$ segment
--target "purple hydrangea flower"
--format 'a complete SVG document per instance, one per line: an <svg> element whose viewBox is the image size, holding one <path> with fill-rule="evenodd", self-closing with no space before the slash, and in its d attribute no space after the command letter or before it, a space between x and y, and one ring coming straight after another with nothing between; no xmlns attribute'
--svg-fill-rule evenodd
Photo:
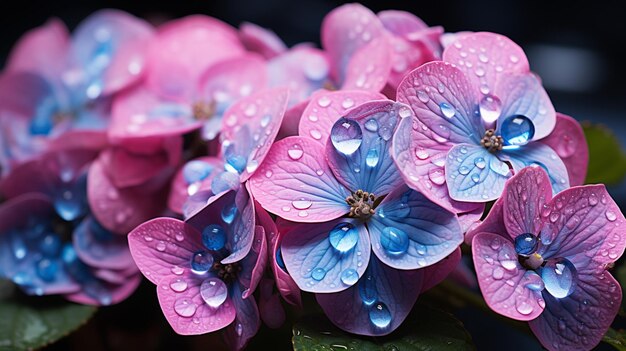
<svg viewBox="0 0 626 351"><path fill-rule="evenodd" d="M267 210L294 223L281 228L280 249L272 253L283 260L284 266L300 289L318 294L318 300L332 321L343 329L359 334L372 335L388 334L401 324L413 305L425 281L425 270L417 269L433 265L455 252L463 237L457 216L433 203L420 193L406 187L389 155L391 138L399 119L412 113L406 105L387 100L370 101L357 105L357 100L372 100L362 94L378 95L370 93L341 91L316 95L305 111L300 125L301 135L280 140L273 145L265 161L250 179L250 186L255 199Z"/></svg>
<svg viewBox="0 0 626 351"><path fill-rule="evenodd" d="M466 211L467 202L481 203L497 199L503 191L505 182L514 173L529 165L539 165L548 172L555 192L566 189L571 184L579 184L583 181L588 159L586 143L579 125L569 117L557 115L539 79L529 71L528 61L521 48L505 37L490 33L462 34L443 51L443 62L430 62L411 72L398 87L397 100L410 105L416 116L413 120L403 120L394 139L394 158L409 186L422 191L438 203L458 211Z"/></svg>
<svg viewBox="0 0 626 351"><path fill-rule="evenodd" d="M580 186L567 189L553 196L549 177L541 167L527 167L507 181L504 191L483 223L467 234L472 238L472 253L480 287L487 304L498 313L511 318L529 322L530 327L545 348L552 350L590 350L597 345L617 314L622 296L621 287L607 270L623 253L626 246L626 237L622 229L626 220L603 185Z"/></svg>

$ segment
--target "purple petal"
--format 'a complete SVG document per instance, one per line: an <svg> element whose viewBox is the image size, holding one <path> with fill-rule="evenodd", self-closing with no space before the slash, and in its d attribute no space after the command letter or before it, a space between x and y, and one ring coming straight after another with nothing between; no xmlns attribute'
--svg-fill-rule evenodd
<svg viewBox="0 0 626 351"><path fill-rule="evenodd" d="M581 125L573 118L557 112L556 124L551 134L547 137L539 141L549 146L554 150L564 163L567 168L570 186L583 185L586 176L589 159L589 152L586 140Z"/></svg>
<svg viewBox="0 0 626 351"><path fill-rule="evenodd" d="M423 269L423 284L421 292L424 292L432 288L440 283L455 271L460 265L462 255L460 247L459 247L448 256L436 263ZM470 276L474 274L470 272Z"/></svg>
<svg viewBox="0 0 626 351"><path fill-rule="evenodd" d="M451 198L458 201L479 202L485 202L497 199L501 194L504 189L506 180L512 175L508 165L499 159L484 147L479 145L461 144L455 146L449 151L445 165L445 175L447 185Z"/></svg>
<svg viewBox="0 0 626 351"><path fill-rule="evenodd" d="M279 292L285 301L293 305L298 306L302 306L302 299L299 287L297 285L291 276L287 272L283 262L282 251L279 252L280 245L282 244L282 239L288 229L283 226L277 228L275 224L269 232L267 224L265 227L266 233L270 233L270 259L273 275ZM262 216L258 216L261 218L265 217L265 219L260 219L260 222L266 222L270 219L268 214L264 211L257 211L257 214L262 213L266 213ZM280 223L284 223L287 221L281 220ZM296 226L291 227L296 229ZM281 261L279 262L279 256Z"/></svg>
<svg viewBox="0 0 626 351"><path fill-rule="evenodd" d="M376 255L384 264L397 269L416 269L435 264L449 255L463 242L463 235L456 215L433 203L420 193L403 185L390 193L376 209L376 214L370 219L368 227L372 242L372 249Z"/></svg>
<svg viewBox="0 0 626 351"><path fill-rule="evenodd" d="M233 304L236 311L236 316L234 320L224 331L224 337L227 344L234 350L240 350L244 349L248 342L258 331L260 327L260 318L258 309L255 301L253 297L249 298L242 298L241 287L235 284L233 288L232 297Z"/></svg>
<svg viewBox="0 0 626 351"><path fill-rule="evenodd" d="M404 181L397 175L398 171L390 155L391 138L399 120L399 115L411 113L408 106L388 100L367 102L352 109L343 117L338 120L333 127L330 137L331 142L326 144L326 153L329 165L336 177L349 189L353 191L362 190L374 193L378 196L386 194L401 185ZM351 140L358 143L356 149L352 146L345 146ZM348 133L356 133L353 139L349 139L344 135Z"/></svg>
<svg viewBox="0 0 626 351"><path fill-rule="evenodd" d="M535 235L540 232L542 224L542 219L546 212L549 208L548 203L552 198L552 192L548 176L541 168L535 167L528 167L523 169L508 181L503 196L504 210L503 215L506 231L514 240L519 234L530 233Z"/></svg>
<svg viewBox="0 0 626 351"><path fill-rule="evenodd" d="M112 269L122 269L134 265L132 257L128 248L128 242L126 237L121 236L108 232L90 217L86 217L78 226L74 231L72 236L73 244L77 254L81 260L92 267Z"/></svg>
<svg viewBox="0 0 626 351"><path fill-rule="evenodd" d="M416 270L406 271L393 269L385 265L372 255L368 265L368 269L355 286L341 292L332 294L316 294L317 301L331 321L339 328L354 334L376 336L389 334L401 324L411 310L421 289L423 277L422 270Z"/></svg>
<svg viewBox="0 0 626 351"><path fill-rule="evenodd" d="M618 312L622 297L622 292L617 281L607 272L603 272L599 276L585 275L579 275L576 288L570 296L560 299L552 297L549 293L543 293L546 300L546 308L540 316L529 322L529 326L544 347L550 350L591 350L601 341L602 337L607 331Z"/></svg>
<svg viewBox="0 0 626 351"><path fill-rule="evenodd" d="M285 44L271 29L264 28L252 23L245 22L240 25L239 37L243 44L247 50L261 54L265 59L270 59L288 50Z"/></svg>
<svg viewBox="0 0 626 351"><path fill-rule="evenodd" d="M365 91L351 91L341 90L332 92L321 90L312 96L309 103L303 112L299 124L299 135L305 137L310 137L325 145L329 137L333 124L342 116L344 116L346 111L367 101L384 99L383 95L377 93Z"/></svg>
<svg viewBox="0 0 626 351"><path fill-rule="evenodd" d="M286 314L281 302L280 294L273 292L274 282L270 279L262 279L260 286L259 311L262 320L264 324L273 329L280 328L285 322L286 318Z"/></svg>
<svg viewBox="0 0 626 351"><path fill-rule="evenodd" d="M363 275L366 269L370 254L370 240L365 226L351 219L338 219L330 222L315 224L300 224L283 234L281 246L282 256L288 271L300 289L304 291L320 293L337 292L344 290L355 283L357 278Z"/></svg>
<svg viewBox="0 0 626 351"><path fill-rule="evenodd" d="M513 319L524 321L532 320L541 314L545 306L545 302L540 291L536 286L541 285L541 277L532 271L526 271L518 261L516 252L512 242L499 235L488 233L479 233L472 239L472 253L479 284L483 297L490 308L500 314Z"/></svg>
<svg viewBox="0 0 626 351"><path fill-rule="evenodd" d="M80 291L64 295L65 298L76 303L89 305L100 306L116 304L124 300L132 294L136 289L141 281L141 277L138 273L126 278L123 284L111 284L102 281L94 280L82 285Z"/></svg>
<svg viewBox="0 0 626 351"><path fill-rule="evenodd" d="M471 245L473 237L482 232L498 235L505 237L509 237L506 226L505 225L504 216L505 196L502 196L496 200L485 219L475 227L469 229L465 236L465 244Z"/></svg>
<svg viewBox="0 0 626 351"><path fill-rule="evenodd" d="M484 133L479 114L475 113L475 100L470 82L462 71L457 67L446 62L435 61L421 66L408 74L398 88L397 100L410 105L418 120L431 130L436 141L443 143L449 141L453 143L465 143L478 144Z"/></svg>
<svg viewBox="0 0 626 351"><path fill-rule="evenodd" d="M566 166L553 149L544 144L538 143L532 143L523 146L518 149L508 150L504 150L499 157L504 161L509 161L516 173L520 171L525 167L532 166L539 166L545 170L548 174L552 188L554 194L569 188L569 178Z"/></svg>
<svg viewBox="0 0 626 351"><path fill-rule="evenodd" d="M247 256L241 261L242 269L238 278L242 288L244 288L242 298L246 298L250 297L261 280L265 270L267 262L267 245L264 227L257 225L255 228L254 242Z"/></svg>
<svg viewBox="0 0 626 351"><path fill-rule="evenodd" d="M335 178L328 166L323 147L312 139L303 137L288 137L273 144L266 158L249 182L255 199L267 210L283 218L299 222L324 222L341 216L349 212L349 208L344 199L350 194Z"/></svg>

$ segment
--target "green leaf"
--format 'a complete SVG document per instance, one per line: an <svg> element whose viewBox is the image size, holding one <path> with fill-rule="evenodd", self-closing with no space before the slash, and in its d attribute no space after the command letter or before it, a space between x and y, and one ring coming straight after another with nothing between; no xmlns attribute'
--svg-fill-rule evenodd
<svg viewBox="0 0 626 351"><path fill-rule="evenodd" d="M620 183L626 175L626 155L618 139L612 131L605 126L588 122L582 124L589 148L589 166L585 183L592 184L598 183L613 184Z"/></svg>
<svg viewBox="0 0 626 351"><path fill-rule="evenodd" d="M40 348L56 341L65 336L85 323L96 311L96 307L79 305L51 297L36 297L14 296L0 300L0 350L27 350ZM6 285L2 283L3 290Z"/></svg>
<svg viewBox="0 0 626 351"><path fill-rule="evenodd" d="M626 333L622 330L617 331L611 328L607 332L603 337L603 341L613 346L617 350L622 351L626 351Z"/></svg>
<svg viewBox="0 0 626 351"><path fill-rule="evenodd" d="M365 337L348 334L335 328L324 316L316 316L308 318L296 324L293 329L293 345L295 351L348 350L390 350L399 351L408 350L431 351L435 350L450 351L475 350L469 334L464 328L461 322L449 313L418 303L399 329L388 336L382 337Z"/></svg>

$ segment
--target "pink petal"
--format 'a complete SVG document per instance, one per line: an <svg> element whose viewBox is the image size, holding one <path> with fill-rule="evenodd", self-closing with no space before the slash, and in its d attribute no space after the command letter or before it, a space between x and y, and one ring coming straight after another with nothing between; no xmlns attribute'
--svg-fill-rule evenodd
<svg viewBox="0 0 626 351"><path fill-rule="evenodd" d="M267 59L272 58L286 51L287 48L284 42L272 31L270 29L264 28L252 23L245 22L240 25L239 37L246 49L260 54Z"/></svg>
<svg viewBox="0 0 626 351"><path fill-rule="evenodd" d="M496 312L512 319L524 321L532 320L541 314L545 306L540 290L533 290L528 287L530 283L537 283L542 280L535 272L525 270L518 261L516 252L512 242L499 235L488 233L480 233L472 239L472 255L481 291L484 298L489 307Z"/></svg>
<svg viewBox="0 0 626 351"><path fill-rule="evenodd" d="M352 89L378 92L382 90L388 80L391 70L391 64L390 45L386 36L379 36L354 52L348 63L345 79L340 88L346 90Z"/></svg>
<svg viewBox="0 0 626 351"><path fill-rule="evenodd" d="M392 33L398 35L405 35L428 28L427 24L423 22L420 18L409 12L396 10L385 10L378 13L377 15L385 28Z"/></svg>
<svg viewBox="0 0 626 351"><path fill-rule="evenodd" d="M243 182L249 178L263 162L266 157L279 130L286 109L289 96L288 88L274 88L276 89L264 90L238 101L226 111L220 138L223 148L222 153L227 153L226 146L233 148L236 155L241 156L246 160L246 167L240 175L240 181ZM250 143L245 148L244 143Z"/></svg>
<svg viewBox="0 0 626 351"><path fill-rule="evenodd" d="M306 99L287 109L285 113L281 127L277 136L275 140L280 140L286 137L298 135L298 130L301 119L303 112L308 105L310 100Z"/></svg>
<svg viewBox="0 0 626 351"><path fill-rule="evenodd" d="M50 79L55 79L65 67L69 43L69 33L63 22L53 17L43 25L33 29L25 33L14 46L7 60L5 71L10 72L24 71L41 74Z"/></svg>
<svg viewBox="0 0 626 351"><path fill-rule="evenodd" d="M443 53L443 60L456 65L465 72L472 85L474 97L480 99L481 94L494 94L502 77L510 74L519 73L529 73L529 65L523 50L515 43L506 37L498 34L483 32L461 35L452 45L447 46Z"/></svg>
<svg viewBox="0 0 626 351"><path fill-rule="evenodd" d="M250 180L251 189L255 199L267 210L286 219L299 222L324 222L341 216L347 213L349 209L345 199L349 193L334 177L326 161L323 146L311 139L303 137L288 137L273 144L265 161Z"/></svg>
<svg viewBox="0 0 626 351"><path fill-rule="evenodd" d="M185 204L189 197L197 193L201 189L205 190L208 186L209 191L211 181L215 175L219 173L219 170L223 169L223 162L220 158L214 157L201 157L196 159L189 161L178 170L172 181L168 199L168 208L172 211L178 214L183 214L183 209ZM189 184L184 175L184 170L189 163L201 162L212 169L206 177L200 181Z"/></svg>
<svg viewBox="0 0 626 351"><path fill-rule="evenodd" d="M125 234L129 232L136 226L149 219L156 217L162 212L165 200L162 191L148 191L139 187L120 189L116 188L108 177L101 160L97 160L91 166L88 173L87 192L89 206L97 220L107 229L116 233Z"/></svg>
<svg viewBox="0 0 626 351"><path fill-rule="evenodd" d="M437 263L433 265L424 268L423 270L424 278L421 293L422 293L432 288L440 283L445 279L458 267L461 260L461 251L460 246L448 256L443 259Z"/></svg>
<svg viewBox="0 0 626 351"><path fill-rule="evenodd" d="M473 238L480 233L488 233L505 237L509 237L505 224L504 213L505 199L504 201L505 196L502 196L498 199L497 199L491 208L486 218L479 224L471 228L465 235L465 244L471 245Z"/></svg>
<svg viewBox="0 0 626 351"><path fill-rule="evenodd" d="M267 248L266 237L264 227L257 225L255 228L254 241L249 253L241 262L243 268L238 278L241 285L244 289L242 293L242 298L247 298L255 292L256 288L264 274L267 262Z"/></svg>
<svg viewBox="0 0 626 351"><path fill-rule="evenodd" d="M204 71L212 65L220 61L244 54L244 49L238 39L235 29L216 19L201 15L194 15L171 21L160 27L156 37L152 42L148 51L148 68L147 83L149 88L163 96L176 97L190 97L195 89L199 78Z"/></svg>
<svg viewBox="0 0 626 351"><path fill-rule="evenodd" d="M589 153L587 143L582 129L579 123L571 117L560 113L556 113L556 124L551 134L539 142L541 142L553 148L566 165L569 176L570 186L583 185L586 176L589 159Z"/></svg>
<svg viewBox="0 0 626 351"><path fill-rule="evenodd" d="M356 91L341 90L332 92L321 90L313 95L309 103L302 114L299 125L299 135L305 137L310 137L325 145L329 137L332 127L341 116L344 116L346 111L367 101L384 99L384 96L378 93L366 91Z"/></svg>
<svg viewBox="0 0 626 351"><path fill-rule="evenodd" d="M323 21L321 31L321 38L322 46L327 52L331 62L331 75L340 85L346 80L349 62L357 51L368 44L372 39L377 38L383 35L384 29L381 22L370 10L359 4L346 4L335 9L326 15Z"/></svg>
<svg viewBox="0 0 626 351"><path fill-rule="evenodd" d="M104 149L108 144L107 136L104 131L96 130L70 130L63 133L62 136L52 139L48 146L48 150L53 151L62 151L70 149L87 149L97 151Z"/></svg>
<svg viewBox="0 0 626 351"><path fill-rule="evenodd" d="M541 230L542 222L542 217L545 217L546 211L550 209L548 204L552 198L552 190L548 176L542 168L538 167L526 167L508 181L503 195L504 199L503 216L505 225L508 233L513 240L520 234L529 233L536 235Z"/></svg>

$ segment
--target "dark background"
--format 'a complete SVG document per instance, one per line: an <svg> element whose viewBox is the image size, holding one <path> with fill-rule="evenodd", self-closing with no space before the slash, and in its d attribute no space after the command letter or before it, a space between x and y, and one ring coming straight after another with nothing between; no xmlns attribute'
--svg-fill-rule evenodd
<svg viewBox="0 0 626 351"><path fill-rule="evenodd" d="M577 118L605 124L617 134L622 144L626 145L626 6L617 1L466 1L361 1L375 12L385 9L399 9L413 12L430 25L442 25L449 32L465 30L498 32L511 38L526 50L532 69L540 75L556 109ZM26 30L42 24L51 16L59 17L71 28L98 8L120 8L138 16L160 21L196 13L211 15L236 26L245 20L271 28L290 46L303 41L319 43L319 29L323 16L342 1L289 1L267 0L193 1L172 0L167 2L119 0L103 1L59 0L55 1L1 0L0 9L0 65L2 65L13 44ZM65 339L52 349L74 348L99 350L114 349L186 349L213 350L219 340L211 336L181 338L173 334L160 313L152 285L144 282L136 294L121 305L99 311L96 319L74 336ZM533 338L510 328L505 328L499 321L476 310L464 309L459 315L474 338L479 350L534 350L540 348ZM276 333L264 329L252 345L252 349L270 345L277 351L289 347L289 332L287 328ZM622 206L626 205L626 182L610 187L611 193Z"/></svg>

